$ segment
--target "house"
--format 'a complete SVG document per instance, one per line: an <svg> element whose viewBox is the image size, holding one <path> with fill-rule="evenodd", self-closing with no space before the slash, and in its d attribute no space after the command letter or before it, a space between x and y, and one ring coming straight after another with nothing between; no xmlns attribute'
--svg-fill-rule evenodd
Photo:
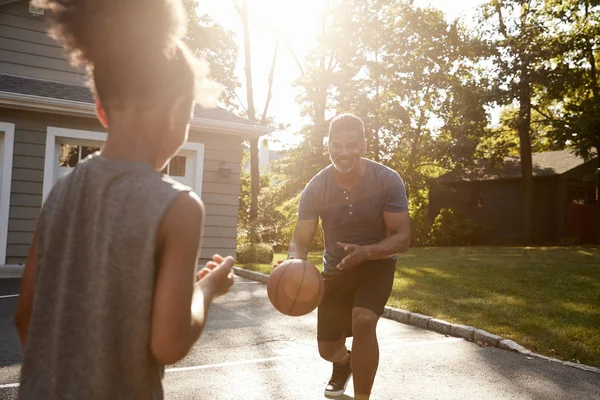
<svg viewBox="0 0 600 400"><path fill-rule="evenodd" d="M533 154L533 243L538 244L555 244L567 239L577 238L579 242L588 243L596 242L596 187L595 183L596 159L587 161L568 150ZM430 191L430 216L435 217L443 207L462 211L466 216L482 225L487 231L482 239L483 244L516 244L522 242L522 232L523 210L522 206L520 162L518 157L507 157L502 165L496 168L479 161L475 167L467 170L455 170L441 176L438 181L439 185Z"/></svg>
<svg viewBox="0 0 600 400"><path fill-rule="evenodd" d="M93 99L84 82L83 72L69 65L61 47L47 35L47 22L37 9L30 9L27 1L0 1L0 265L25 263L39 211L57 178L66 174L86 155L101 147L107 135L95 118ZM221 109L207 109L197 108L190 132L190 138L165 171L174 178L192 187L202 198L206 206L205 238L203 242L202 259L209 258L213 253L234 254L236 248L239 178L243 141L271 133L272 129L266 128Z"/></svg>

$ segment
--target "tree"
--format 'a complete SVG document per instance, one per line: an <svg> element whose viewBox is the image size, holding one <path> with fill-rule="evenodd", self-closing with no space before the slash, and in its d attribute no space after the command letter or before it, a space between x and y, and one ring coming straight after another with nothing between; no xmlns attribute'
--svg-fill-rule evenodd
<svg viewBox="0 0 600 400"><path fill-rule="evenodd" d="M532 133L531 129L532 115L536 90L542 90L545 79L544 62L551 57L553 48L546 42L542 0L492 0L483 7L483 21L482 32L489 41L491 49L496 49L493 58L494 68L490 73L496 76L497 102L501 104L518 104L518 113L514 123L518 133L522 188L523 232L523 242L530 245L532 239L533 191L532 147L531 142Z"/></svg>
<svg viewBox="0 0 600 400"><path fill-rule="evenodd" d="M597 228L597 239L600 243L600 110L600 87L598 67L598 44L600 40L600 3L595 0L575 0L563 1L553 0L546 3L546 12L553 23L549 24L548 35L555 40L554 46L560 51L548 63L552 65L552 74L548 80L548 89L538 110L544 116L546 124L551 128L549 135L560 144L569 146L586 159L597 158L596 186Z"/></svg>
<svg viewBox="0 0 600 400"><path fill-rule="evenodd" d="M318 46L300 67L302 75L297 83L301 90L299 100L305 114L312 121L302 130L306 140L288 157L289 195L297 193L323 164L316 161L324 159L322 141L327 129L318 127L325 115L343 112L353 112L363 119L369 141L369 156L399 171L405 180L411 199L411 214L419 213L426 225L427 191L431 179L457 164L470 162L481 139L488 133L486 108L488 83L484 77L477 77L474 64L486 48L475 40L468 38L464 29L458 24L448 24L439 10L416 8L410 1L349 0L342 2L330 3L332 8L325 13L323 27ZM299 161L303 164L302 171L293 168Z"/></svg>
<svg viewBox="0 0 600 400"><path fill-rule="evenodd" d="M339 22L346 16L337 8L342 3L331 0L326 0L321 15L321 29L319 33L317 46L306 56L303 63L296 57L300 76L295 83L296 87L300 89L298 100L301 106L301 115L310 119L310 124L304 127L303 132L305 140L302 147L306 152L304 159L308 164L314 166L308 170L319 169L327 165L327 157L323 147L324 139L328 130L328 116L335 107L333 107L335 83L339 81L335 73L339 72L340 56L347 47L339 38L343 37L346 33L341 30L343 24Z"/></svg>
<svg viewBox="0 0 600 400"><path fill-rule="evenodd" d="M224 28L211 19L208 15L199 15L196 6L196 2L192 0L186 0L185 5L188 17L187 26L187 35L184 40L196 56L206 61L210 67L210 78L219 84L223 89L219 103L226 109L239 112L239 104L236 98L235 90L240 87L240 83L235 73L238 49L233 32Z"/></svg>
<svg viewBox="0 0 600 400"><path fill-rule="evenodd" d="M340 13L348 15L341 22L347 24L340 30L348 33L338 40L345 42L351 51L342 53L336 88L335 104L339 111L352 110L363 119L370 138L370 155L399 171L405 179L413 204L419 204L425 198L429 180L442 170L470 161L482 136L486 134L487 116L485 110L485 85L477 81L472 60L479 58L483 48L477 41L469 39L460 24L447 22L442 12L431 8L419 8L406 1L353 0L344 3Z"/></svg>
<svg viewBox="0 0 600 400"><path fill-rule="evenodd" d="M232 0L235 8L239 15L242 23L244 35L245 73L245 77L247 101L247 106L246 113L248 118L253 121L257 121L254 99L252 72L250 28L248 10L248 4L247 0L241 0L241 4L236 0ZM258 154L258 144L259 138L250 139L251 190L250 221L251 241L258 241L258 236L255 227L255 222L258 217L258 200L260 189L260 176ZM268 95L260 123L267 126L269 122L268 115L268 108L270 103L275 69L279 46L279 40L277 40L274 53L269 79Z"/></svg>

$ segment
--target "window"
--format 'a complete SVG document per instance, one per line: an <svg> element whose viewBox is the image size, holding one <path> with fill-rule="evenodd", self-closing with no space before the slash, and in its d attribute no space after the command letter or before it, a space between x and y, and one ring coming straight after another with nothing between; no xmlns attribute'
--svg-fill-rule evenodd
<svg viewBox="0 0 600 400"><path fill-rule="evenodd" d="M162 172L168 175L178 177L186 177L186 157L182 156L174 156Z"/></svg>
<svg viewBox="0 0 600 400"><path fill-rule="evenodd" d="M586 188L570 188L567 193L567 203L571 204L586 205L596 205L596 194L595 190Z"/></svg>
<svg viewBox="0 0 600 400"><path fill-rule="evenodd" d="M75 167L79 162L95 152L100 150L100 147L95 147L83 146L67 144L60 144L59 167Z"/></svg>
<svg viewBox="0 0 600 400"><path fill-rule="evenodd" d="M581 205L585 204L585 192L582 190L578 190L572 189L568 191L568 195L567 202L573 204L577 204Z"/></svg>

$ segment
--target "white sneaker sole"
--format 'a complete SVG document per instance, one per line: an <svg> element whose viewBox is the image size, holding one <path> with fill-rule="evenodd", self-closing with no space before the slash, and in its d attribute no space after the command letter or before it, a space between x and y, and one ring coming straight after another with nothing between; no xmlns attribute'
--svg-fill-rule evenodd
<svg viewBox="0 0 600 400"><path fill-rule="evenodd" d="M342 390L334 391L328 391L327 388L324 392L325 396L332 397L338 397L343 395L345 391L352 376L352 374L351 372L347 380L343 389Z"/></svg>

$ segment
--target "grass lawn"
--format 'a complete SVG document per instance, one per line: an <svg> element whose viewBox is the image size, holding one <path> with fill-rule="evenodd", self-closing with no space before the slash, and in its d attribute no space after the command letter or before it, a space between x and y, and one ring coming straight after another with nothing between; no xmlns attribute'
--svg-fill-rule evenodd
<svg viewBox="0 0 600 400"><path fill-rule="evenodd" d="M473 326L515 341L533 351L556 358L600 367L600 247L556 247L534 248L506 247L471 247L467 248L413 248L398 258L394 287L388 305L428 315L452 322ZM272 269L271 265L251 264L243 267L268 274ZM311 253L308 260L321 267L321 253ZM284 255L276 255L275 259L283 259Z"/></svg>

